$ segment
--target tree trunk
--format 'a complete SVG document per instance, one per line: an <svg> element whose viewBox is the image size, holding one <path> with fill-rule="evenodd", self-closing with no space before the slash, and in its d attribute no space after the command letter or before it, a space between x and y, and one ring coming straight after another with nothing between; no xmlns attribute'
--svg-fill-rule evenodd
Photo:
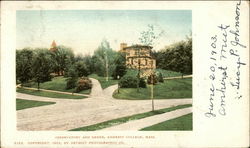
<svg viewBox="0 0 250 148"><path fill-rule="evenodd" d="M137 80L137 92L139 92L139 88L140 78L140 71L138 71Z"/></svg>
<svg viewBox="0 0 250 148"><path fill-rule="evenodd" d="M38 86L38 90L40 90L40 81L38 81L37 88Z"/></svg>

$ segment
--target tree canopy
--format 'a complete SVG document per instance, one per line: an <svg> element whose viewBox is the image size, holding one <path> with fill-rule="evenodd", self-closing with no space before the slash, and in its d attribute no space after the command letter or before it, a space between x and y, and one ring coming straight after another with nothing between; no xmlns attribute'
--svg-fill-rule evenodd
<svg viewBox="0 0 250 148"><path fill-rule="evenodd" d="M103 40L97 49L94 53L92 57L92 61L94 64L94 72L100 76L111 76L115 68L115 66L114 62L117 52L113 51L111 47L110 46L109 42L107 40Z"/></svg>
<svg viewBox="0 0 250 148"><path fill-rule="evenodd" d="M181 41L166 47L162 50L157 53L154 53L156 57L156 59L157 67L160 68L173 71L180 72L183 74L192 74L192 38L190 37L186 37L188 38L184 41Z"/></svg>

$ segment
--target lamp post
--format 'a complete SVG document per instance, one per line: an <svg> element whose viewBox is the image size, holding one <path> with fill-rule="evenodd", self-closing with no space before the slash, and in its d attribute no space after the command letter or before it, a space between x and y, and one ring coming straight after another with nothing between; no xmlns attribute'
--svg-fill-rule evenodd
<svg viewBox="0 0 250 148"><path fill-rule="evenodd" d="M118 81L118 92L117 90L118 94L119 92L119 90L120 86ZM118 75L117 74L117 78L119 81L120 76Z"/></svg>

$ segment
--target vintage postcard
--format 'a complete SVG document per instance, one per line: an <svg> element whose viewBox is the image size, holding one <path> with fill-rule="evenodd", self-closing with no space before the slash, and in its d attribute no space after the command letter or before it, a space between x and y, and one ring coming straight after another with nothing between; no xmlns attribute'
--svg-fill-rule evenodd
<svg viewBox="0 0 250 148"><path fill-rule="evenodd" d="M191 1L107 1L55 1L51 2L41 1L1 2L1 146L5 148L42 147L147 147L249 147L249 1L215 1L211 2Z"/></svg>

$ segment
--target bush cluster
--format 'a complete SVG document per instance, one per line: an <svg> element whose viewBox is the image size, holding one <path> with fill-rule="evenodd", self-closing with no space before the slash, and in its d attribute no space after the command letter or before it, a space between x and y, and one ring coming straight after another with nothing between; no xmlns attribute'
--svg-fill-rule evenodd
<svg viewBox="0 0 250 148"><path fill-rule="evenodd" d="M67 89L71 89L76 87L76 84L77 80L78 79L74 78L71 77L67 79L66 88Z"/></svg>
<svg viewBox="0 0 250 148"><path fill-rule="evenodd" d="M153 84L154 85L159 82L164 82L164 80L162 74L163 73L158 72L160 73L154 73L149 76L148 75L147 82L149 84Z"/></svg>
<svg viewBox="0 0 250 148"><path fill-rule="evenodd" d="M137 82L138 78L135 76L130 75L126 75L122 77L119 82L119 86L122 88L136 88L137 86ZM144 79L142 78L140 78L139 85L139 87L146 88L146 83Z"/></svg>
<svg viewBox="0 0 250 148"><path fill-rule="evenodd" d="M158 72L157 74L157 78L158 82L164 82L163 76L161 72Z"/></svg>
<svg viewBox="0 0 250 148"><path fill-rule="evenodd" d="M85 77L81 77L78 81L77 83L76 92L81 92L79 91L90 89L92 86L91 80L89 78Z"/></svg>
<svg viewBox="0 0 250 148"><path fill-rule="evenodd" d="M155 85L158 81L156 74L152 73L154 74L150 74L152 75L148 76L147 81L148 84L152 84Z"/></svg>

